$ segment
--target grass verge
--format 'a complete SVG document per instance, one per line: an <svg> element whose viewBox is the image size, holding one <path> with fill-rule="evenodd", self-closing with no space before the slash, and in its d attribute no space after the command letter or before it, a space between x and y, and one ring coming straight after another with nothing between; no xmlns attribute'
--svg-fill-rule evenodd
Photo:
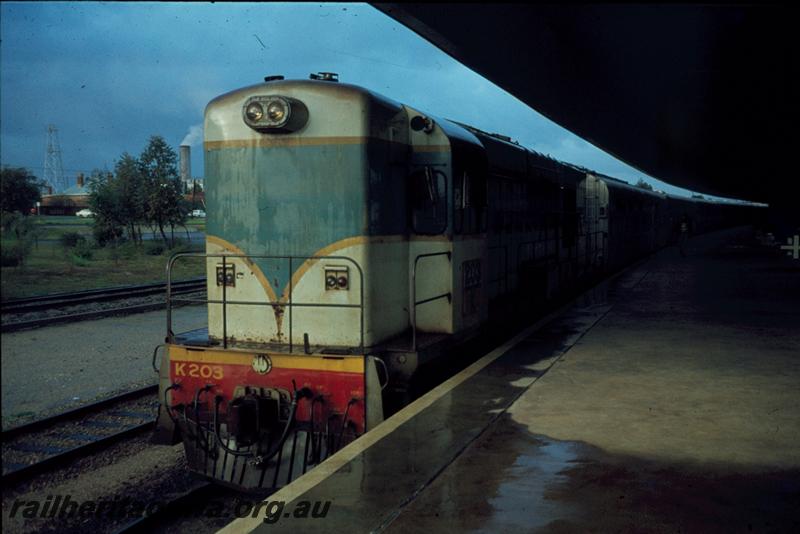
<svg viewBox="0 0 800 534"><path fill-rule="evenodd" d="M22 266L2 267L1 291L3 300L61 292L165 281L165 270L168 259L173 252L184 251L203 251L204 244L181 245L171 250L158 251L159 242L146 242L142 245L126 244L116 249L108 248L92 249L89 258L76 256L72 250L65 249L58 243L40 242L34 246ZM205 274L204 261L178 261L173 270L173 280L200 277Z"/></svg>

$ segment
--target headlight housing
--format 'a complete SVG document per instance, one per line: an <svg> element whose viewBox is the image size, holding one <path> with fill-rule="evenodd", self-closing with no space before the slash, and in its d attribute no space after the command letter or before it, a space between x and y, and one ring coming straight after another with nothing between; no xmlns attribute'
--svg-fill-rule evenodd
<svg viewBox="0 0 800 534"><path fill-rule="evenodd" d="M259 96L249 97L245 102L242 109L244 123L258 132L267 133L293 132L302 128L308 121L308 112L306 106L297 99L276 95Z"/></svg>

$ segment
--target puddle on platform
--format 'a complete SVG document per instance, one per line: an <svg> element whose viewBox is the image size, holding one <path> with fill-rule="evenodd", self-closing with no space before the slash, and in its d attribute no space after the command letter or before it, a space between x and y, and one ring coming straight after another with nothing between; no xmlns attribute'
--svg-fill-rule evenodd
<svg viewBox="0 0 800 534"><path fill-rule="evenodd" d="M498 532L780 532L800 531L800 470L737 472L722 467L679 465L609 454L585 443L553 440L547 437L534 435L508 418L503 418L491 431L476 441L405 509L388 528L387 532L405 532L425 529L433 531Z"/></svg>
<svg viewBox="0 0 800 534"><path fill-rule="evenodd" d="M568 483L568 478L564 471L573 463L579 461L579 447L576 443L539 440L520 452L512 465L498 473L500 482L493 497L487 500L492 511L485 525L481 526L480 530L493 532L516 531L526 531L546 526L555 519L577 513L577 507L572 503L547 499L550 488Z"/></svg>

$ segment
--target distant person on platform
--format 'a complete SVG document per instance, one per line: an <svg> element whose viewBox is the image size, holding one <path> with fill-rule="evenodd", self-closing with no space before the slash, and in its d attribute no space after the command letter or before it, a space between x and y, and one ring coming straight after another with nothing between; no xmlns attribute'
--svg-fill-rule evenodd
<svg viewBox="0 0 800 534"><path fill-rule="evenodd" d="M690 225L688 216L684 214L680 221L679 232L680 232L679 237L678 243L679 249L681 256L686 257L686 245L688 241L689 237L689 229Z"/></svg>

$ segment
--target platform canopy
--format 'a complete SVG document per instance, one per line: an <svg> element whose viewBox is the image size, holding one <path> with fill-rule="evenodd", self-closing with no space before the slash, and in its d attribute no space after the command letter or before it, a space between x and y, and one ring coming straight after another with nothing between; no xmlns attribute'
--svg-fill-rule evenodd
<svg viewBox="0 0 800 534"><path fill-rule="evenodd" d="M560 125L648 175L674 185L707 194L776 203L786 198L786 190L800 181L792 164L793 140L797 138L798 59L795 11L780 5L664 5L599 5L545 6L526 4L424 4L372 4L461 62Z"/></svg>

